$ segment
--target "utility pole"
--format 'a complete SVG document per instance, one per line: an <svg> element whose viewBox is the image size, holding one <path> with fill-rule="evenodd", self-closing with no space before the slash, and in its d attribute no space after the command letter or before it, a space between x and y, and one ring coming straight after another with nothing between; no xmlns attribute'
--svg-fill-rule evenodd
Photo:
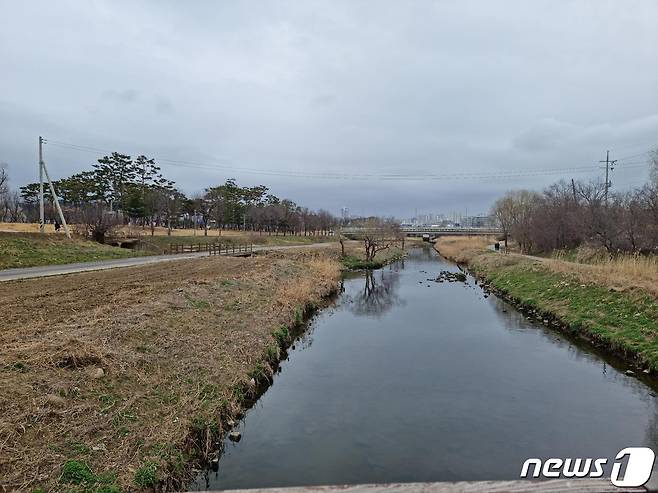
<svg viewBox="0 0 658 493"><path fill-rule="evenodd" d="M575 205L577 204L577 200L575 182L573 178L572 177L571 181L574 204Z"/></svg>
<svg viewBox="0 0 658 493"><path fill-rule="evenodd" d="M605 204L608 205L608 192L611 185L609 178L609 173L614 170L614 166L617 160L609 160L609 149L606 153L606 161L601 160L600 162L606 164L605 169Z"/></svg>
<svg viewBox="0 0 658 493"><path fill-rule="evenodd" d="M44 206L43 179L44 172L48 181L52 199L65 231L66 235L70 240L71 235L66 222L62 211L53 185L51 180L45 163L43 160L43 152L42 148L45 141L40 135L39 137L39 165L40 187L40 233L44 235L45 229Z"/></svg>
<svg viewBox="0 0 658 493"><path fill-rule="evenodd" d="M44 204L43 170L43 157L42 148L43 140L40 135L38 140L39 146L38 153L39 151L39 201L40 223L39 229L42 236L45 232Z"/></svg>

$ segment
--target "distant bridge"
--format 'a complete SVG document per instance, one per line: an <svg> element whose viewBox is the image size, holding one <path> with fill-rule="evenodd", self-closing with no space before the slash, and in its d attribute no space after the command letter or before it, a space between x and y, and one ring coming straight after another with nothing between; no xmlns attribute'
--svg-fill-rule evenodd
<svg viewBox="0 0 658 493"><path fill-rule="evenodd" d="M502 230L495 228L458 227L420 226L404 226L399 229L406 237L421 237L426 234L431 238L443 236L479 236L502 235ZM352 238L362 236L367 230L366 228L354 227L341 229L341 233L346 236Z"/></svg>
<svg viewBox="0 0 658 493"><path fill-rule="evenodd" d="M418 226L404 226L399 229L408 237L418 237L427 234L431 237L448 236L479 236L498 235L502 234L502 230L498 228L459 227Z"/></svg>

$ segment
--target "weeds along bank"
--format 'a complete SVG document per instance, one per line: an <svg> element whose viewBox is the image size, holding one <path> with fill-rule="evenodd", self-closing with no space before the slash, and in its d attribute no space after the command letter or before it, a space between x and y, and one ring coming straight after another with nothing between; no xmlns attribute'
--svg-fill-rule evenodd
<svg viewBox="0 0 658 493"><path fill-rule="evenodd" d="M486 250L486 246L473 240L445 238L435 245L440 254L466 265L492 288L518 306L529 315L572 334L625 359L636 373L658 373L658 283L658 270L651 270L652 260L637 260L642 263L641 274L631 259L623 258L598 263L584 264L554 259L544 259L511 254L507 255Z"/></svg>
<svg viewBox="0 0 658 493"><path fill-rule="evenodd" d="M215 453L219 438L243 412L246 406L271 380L279 360L292 340L293 329L302 323L306 315L335 292L341 263L321 252L280 253L249 258L211 258L0 284L0 298L3 308L3 329L0 333L0 369L3 385L0 401L0 491L114 492L159 489L170 490L180 487L196 467Z"/></svg>

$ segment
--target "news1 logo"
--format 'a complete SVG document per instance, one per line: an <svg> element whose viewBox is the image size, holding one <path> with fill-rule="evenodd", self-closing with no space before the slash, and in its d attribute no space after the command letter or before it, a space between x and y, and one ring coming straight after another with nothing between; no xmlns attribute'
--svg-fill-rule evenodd
<svg viewBox="0 0 658 493"><path fill-rule="evenodd" d="M521 478L528 478L532 466L532 478L557 478L561 477L570 478L601 478L604 474L604 467L608 462L607 458L594 459L590 458L578 458L572 459L550 458L543 461L537 458L530 458L525 461L522 467ZM655 454L651 448L643 447L629 447L623 449L617 454L613 463L610 478L613 485L619 487L641 487L650 479L655 459ZM625 469L622 471L625 462Z"/></svg>

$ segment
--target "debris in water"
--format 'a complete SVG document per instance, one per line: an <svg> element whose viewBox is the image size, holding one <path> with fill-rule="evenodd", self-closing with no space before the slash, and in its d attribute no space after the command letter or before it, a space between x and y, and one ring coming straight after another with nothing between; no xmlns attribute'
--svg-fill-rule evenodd
<svg viewBox="0 0 658 493"><path fill-rule="evenodd" d="M231 431L228 436L231 441L235 442L239 442L241 439L241 433L237 431Z"/></svg>

